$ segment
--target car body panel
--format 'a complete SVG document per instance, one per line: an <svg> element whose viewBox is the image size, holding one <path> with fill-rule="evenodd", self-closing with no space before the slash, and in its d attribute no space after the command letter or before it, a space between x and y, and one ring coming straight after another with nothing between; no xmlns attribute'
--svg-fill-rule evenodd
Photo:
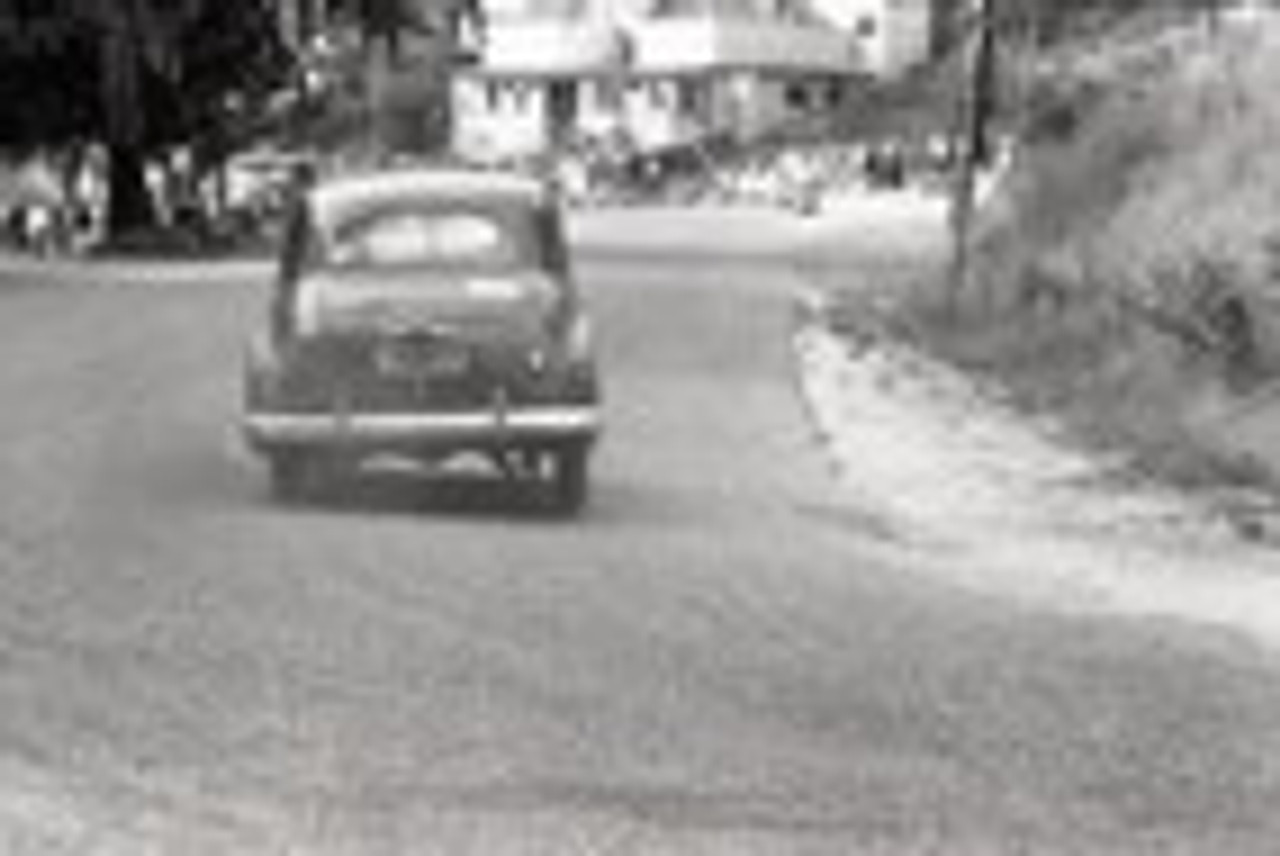
<svg viewBox="0 0 1280 856"><path fill-rule="evenodd" d="M591 444L601 431L599 392L589 324L574 285L554 198L528 180L497 175L417 171L343 180L317 188L295 209L286 237L268 331L252 349L246 373L244 430L251 447L263 452L299 446L436 454L473 449ZM502 230L501 245L475 242L481 220ZM390 223L386 236L376 230Z"/></svg>
<svg viewBox="0 0 1280 856"><path fill-rule="evenodd" d="M469 444L480 450L522 445L535 441L572 440L597 433L601 429L599 409L593 405L529 407L514 409L496 403L488 408L453 413L393 412L258 413L249 415L246 425L248 432L260 441L299 444L323 443L344 446L374 446L388 450L398 447L414 449L433 444Z"/></svg>

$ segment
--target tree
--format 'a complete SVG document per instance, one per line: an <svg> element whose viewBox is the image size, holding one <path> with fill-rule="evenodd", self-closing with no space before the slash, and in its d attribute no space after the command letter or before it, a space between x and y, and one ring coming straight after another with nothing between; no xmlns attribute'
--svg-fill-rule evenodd
<svg viewBox="0 0 1280 856"><path fill-rule="evenodd" d="M462 34L468 28L476 32L484 28L482 5L478 0L338 0L333 8L353 20L363 35L367 123L371 145L382 152L429 147L443 139L446 126L450 70L463 53ZM429 46L415 57L406 58L410 36L419 45Z"/></svg>
<svg viewBox="0 0 1280 856"><path fill-rule="evenodd" d="M22 148L101 143L108 153L108 231L113 236L154 223L154 213L145 180L146 165L154 156L176 145L203 145L210 139L231 137L251 119L253 110L283 79L289 65L270 0L44 0L38 3L4 0L0 4L0 145Z"/></svg>

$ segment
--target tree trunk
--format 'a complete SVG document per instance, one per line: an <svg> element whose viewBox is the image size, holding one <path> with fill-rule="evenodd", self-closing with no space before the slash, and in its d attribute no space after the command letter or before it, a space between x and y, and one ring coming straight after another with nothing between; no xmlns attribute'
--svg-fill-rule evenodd
<svg viewBox="0 0 1280 856"><path fill-rule="evenodd" d="M108 241L131 232L152 227L156 223L155 207L146 182L146 161L141 152L131 146L113 146L108 149L108 202L106 224Z"/></svg>

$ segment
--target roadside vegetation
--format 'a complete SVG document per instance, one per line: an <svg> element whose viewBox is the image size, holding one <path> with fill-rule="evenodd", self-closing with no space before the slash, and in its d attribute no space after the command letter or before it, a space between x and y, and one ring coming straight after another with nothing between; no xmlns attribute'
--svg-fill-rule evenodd
<svg viewBox="0 0 1280 856"><path fill-rule="evenodd" d="M1260 21L1216 27L1136 21L1106 35L1060 45L1040 66L1025 101L1019 156L996 197L983 213L974 238L972 275L963 293L952 294L944 282L922 289L904 313L905 328L936 353L966 368L994 375L1018 404L1062 418L1091 441L1116 450L1137 450L1139 460L1157 474L1183 482L1280 481L1280 175L1280 101L1280 25ZM1274 414L1274 459L1232 436L1242 425L1256 431L1269 412Z"/></svg>
<svg viewBox="0 0 1280 856"><path fill-rule="evenodd" d="M255 219L258 211L233 210L229 198L237 155L250 155L261 166L264 152L348 153L377 157L434 150L446 138L447 67L457 57L461 20L477 8L470 0L330 0L324 20L316 17L314 4L290 0L112 0L65 0L55 4L0 2L0 102L0 230L18 248L52 252L72 247L149 255L224 250L239 238L243 219ZM266 185L258 168L244 180ZM270 185L261 196L280 195ZM42 179L33 189L30 173Z"/></svg>

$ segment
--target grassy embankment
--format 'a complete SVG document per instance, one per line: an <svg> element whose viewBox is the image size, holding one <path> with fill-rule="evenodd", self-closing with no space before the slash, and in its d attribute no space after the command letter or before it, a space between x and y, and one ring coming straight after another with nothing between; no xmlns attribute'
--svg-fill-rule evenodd
<svg viewBox="0 0 1280 856"><path fill-rule="evenodd" d="M964 367L996 376L1017 404L1059 417L1089 441L1110 449L1135 450L1137 460L1159 475L1187 483L1238 479L1280 481L1280 305L1280 98L1280 25L1250 24L1216 33L1187 29L1105 40L1064 52L1037 92L1022 155L998 198L983 215L976 242L975 278L955 314L948 312L940 288L923 289L905 310L906 328L934 352ZM1274 455L1270 474L1232 435L1246 421L1255 434L1268 407L1275 411Z"/></svg>

